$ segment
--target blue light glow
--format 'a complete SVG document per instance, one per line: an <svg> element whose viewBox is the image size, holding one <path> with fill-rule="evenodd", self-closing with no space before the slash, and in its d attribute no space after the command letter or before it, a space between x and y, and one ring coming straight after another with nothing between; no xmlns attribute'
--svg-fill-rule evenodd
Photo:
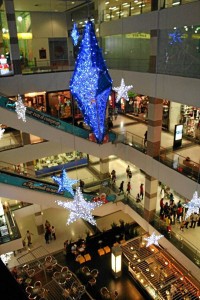
<svg viewBox="0 0 200 300"><path fill-rule="evenodd" d="M182 41L181 37L181 33L176 29L173 33L170 33L168 34L171 40L170 41L171 46L172 45L176 43L181 43Z"/></svg>
<svg viewBox="0 0 200 300"><path fill-rule="evenodd" d="M74 72L70 84L70 88L71 92L77 101L79 107L83 114L85 123L90 126L95 136L98 143L102 143L105 133L105 125L106 109L109 95L111 91L112 84L112 80L109 74L95 35L94 26L92 22L88 21L85 27L79 53L77 59Z"/></svg>
<svg viewBox="0 0 200 300"><path fill-rule="evenodd" d="M76 46L78 43L79 35L80 37L76 23L74 23L73 28L71 32L71 36L73 41L74 46Z"/></svg>
<svg viewBox="0 0 200 300"><path fill-rule="evenodd" d="M59 176L52 176L53 181L59 185L58 192L66 191L70 192L74 197L74 192L72 186L74 184L78 182L78 180L70 179L67 175L66 171L64 170L62 170L62 174Z"/></svg>

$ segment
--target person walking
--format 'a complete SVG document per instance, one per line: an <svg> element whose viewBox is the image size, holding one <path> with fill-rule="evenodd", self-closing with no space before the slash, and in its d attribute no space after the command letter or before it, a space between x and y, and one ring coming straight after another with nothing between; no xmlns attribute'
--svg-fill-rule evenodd
<svg viewBox="0 0 200 300"><path fill-rule="evenodd" d="M28 243L28 248L32 243L32 237L30 237L34 234L32 233L28 230L27 231L26 236Z"/></svg>
<svg viewBox="0 0 200 300"><path fill-rule="evenodd" d="M127 184L127 195L131 194L130 193L131 187L130 180Z"/></svg>
<svg viewBox="0 0 200 300"><path fill-rule="evenodd" d="M144 184L141 184L140 187L140 196L141 200L143 200L144 194Z"/></svg>
<svg viewBox="0 0 200 300"><path fill-rule="evenodd" d="M116 181L116 171L113 169L111 173L111 178L113 183L117 182Z"/></svg>
<svg viewBox="0 0 200 300"><path fill-rule="evenodd" d="M119 196L120 194L120 193L124 193L124 182L123 180L120 184L119 189Z"/></svg>
<svg viewBox="0 0 200 300"><path fill-rule="evenodd" d="M128 165L126 169L127 178L129 178L130 166Z"/></svg>
<svg viewBox="0 0 200 300"><path fill-rule="evenodd" d="M146 146L147 142L147 136L148 132L146 131L144 135L144 146Z"/></svg>
<svg viewBox="0 0 200 300"><path fill-rule="evenodd" d="M56 238L55 227L53 225L51 228L51 233L54 240L56 240Z"/></svg>

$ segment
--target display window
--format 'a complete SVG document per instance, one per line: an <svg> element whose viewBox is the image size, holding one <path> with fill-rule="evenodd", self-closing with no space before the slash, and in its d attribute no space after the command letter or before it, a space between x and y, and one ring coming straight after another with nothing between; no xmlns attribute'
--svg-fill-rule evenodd
<svg viewBox="0 0 200 300"><path fill-rule="evenodd" d="M37 93L28 93L24 95L25 104L26 106L31 107L37 110L39 110L45 112L46 112L46 92L39 92Z"/></svg>
<svg viewBox="0 0 200 300"><path fill-rule="evenodd" d="M200 108L194 107L193 106L181 105L181 112L180 123L183 124L183 133L188 136L196 139L200 140Z"/></svg>
<svg viewBox="0 0 200 300"><path fill-rule="evenodd" d="M72 96L70 91L68 90L64 90L66 91L61 91L51 92L47 93L47 112L52 115L59 118L64 120L71 121L74 119L82 119L82 115L80 110L78 107L77 103Z"/></svg>

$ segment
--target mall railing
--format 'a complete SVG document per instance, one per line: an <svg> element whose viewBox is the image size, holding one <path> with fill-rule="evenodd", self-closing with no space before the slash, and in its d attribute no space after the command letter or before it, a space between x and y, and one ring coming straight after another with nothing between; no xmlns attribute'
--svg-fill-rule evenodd
<svg viewBox="0 0 200 300"><path fill-rule="evenodd" d="M166 166L167 166L188 177L198 183L200 183L200 164L193 161L188 157L185 157L173 151L170 151L170 152L165 149L161 147L160 149L160 153L159 157L154 158Z"/></svg>
<svg viewBox="0 0 200 300"><path fill-rule="evenodd" d="M95 139L90 137L92 131L78 127L54 117L46 113L34 109L30 107L26 107L26 115L33 119L34 119L42 123L47 124L58 129L74 135L85 139L89 139L90 141L95 142ZM15 112L15 102L5 97L1 96L0 97L0 107ZM115 140L116 136L114 132L108 132L107 137L108 137L105 142L112 142Z"/></svg>
<svg viewBox="0 0 200 300"><path fill-rule="evenodd" d="M177 233L173 231L173 224L172 226L172 230L168 233L167 227L164 221L160 219L158 215L155 212L153 219L150 223L156 230L162 234L178 249L196 265L199 267L200 265L200 250L193 244L182 235ZM129 195L130 196L125 196L123 202L128 205L135 211L143 218L145 218L144 213L144 208L140 203L136 203L136 199L133 197Z"/></svg>
<svg viewBox="0 0 200 300"><path fill-rule="evenodd" d="M46 72L53 72L66 71L70 71L74 70L74 60L70 62L67 60L60 59L58 60L53 61L42 59L44 60L37 60L36 58L33 60L28 60L27 59L26 64L21 64L23 74L39 73Z"/></svg>
<svg viewBox="0 0 200 300"><path fill-rule="evenodd" d="M1 140L0 138L0 151L8 150L10 149L17 148L23 146L23 142L22 139L21 134L17 133L19 134L11 133L13 134L9 134L9 136L4 134L2 138Z"/></svg>

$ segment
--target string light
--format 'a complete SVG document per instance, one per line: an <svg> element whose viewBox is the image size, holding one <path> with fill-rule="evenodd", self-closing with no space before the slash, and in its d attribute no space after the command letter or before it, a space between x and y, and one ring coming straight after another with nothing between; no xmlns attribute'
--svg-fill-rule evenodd
<svg viewBox="0 0 200 300"><path fill-rule="evenodd" d="M100 206L103 204L101 201L95 202L89 202L85 201L82 193L80 187L77 187L76 190L75 197L74 195L74 200L69 202L65 202L58 200L56 200L56 203L60 206L61 206L70 211L70 213L69 217L67 221L67 225L69 225L71 223L72 223L81 218L90 223L93 225L96 225L96 222L94 218L91 213L91 211Z"/></svg>
<svg viewBox="0 0 200 300"><path fill-rule="evenodd" d="M78 43L79 35L80 37L76 23L74 23L73 26L73 28L71 32L72 42L73 40L73 44L75 47Z"/></svg>
<svg viewBox="0 0 200 300"><path fill-rule="evenodd" d="M158 240L162 238L163 237L165 236L161 235L157 235L157 237L154 231L152 234L152 235L146 238L143 239L147 241L146 247L148 247L153 244L157 246L159 246Z"/></svg>
<svg viewBox="0 0 200 300"><path fill-rule="evenodd" d="M195 213L199 214L200 204L200 197L198 197L198 194L196 190L193 195L193 197L187 204L183 204L184 207L189 209L187 210L185 218L191 217L189 216L194 213Z"/></svg>
<svg viewBox="0 0 200 300"><path fill-rule="evenodd" d="M98 143L102 142L106 132L105 123L106 113L106 109L109 95L111 91L112 81L108 71L100 49L97 40L94 29L94 24L90 21L88 21L84 29L83 38L81 44L79 53L76 61L75 68L70 84L70 90L74 97L77 101L79 107L83 114L85 123L90 126L91 129L95 136Z"/></svg>
<svg viewBox="0 0 200 300"><path fill-rule="evenodd" d="M59 176L52 176L52 178L54 181L55 182L59 185L58 192L66 191L70 192L74 197L74 192L72 186L74 184L78 182L78 180L72 179L70 179L67 175L66 171L63 168L61 175Z"/></svg>
<svg viewBox="0 0 200 300"><path fill-rule="evenodd" d="M116 93L117 92L116 102L119 102L121 98L123 98L127 101L129 101L128 93L127 92L132 88L134 87L132 85L128 86L125 86L125 83L123 77L121 80L121 85L118 87L113 87L113 89Z"/></svg>
<svg viewBox="0 0 200 300"><path fill-rule="evenodd" d="M5 131L6 130L2 128L2 124L0 124L0 140L1 140Z"/></svg>
<svg viewBox="0 0 200 300"><path fill-rule="evenodd" d="M26 118L25 114L26 112L26 108L24 104L23 103L22 97L19 95L18 94L18 98L16 102L15 103L15 110L17 114L18 119L22 119L23 122L26 122Z"/></svg>
<svg viewBox="0 0 200 300"><path fill-rule="evenodd" d="M182 42L181 35L181 34L177 28L173 33L170 33L168 34L170 39L171 39L170 44L172 45L176 43L180 43Z"/></svg>

